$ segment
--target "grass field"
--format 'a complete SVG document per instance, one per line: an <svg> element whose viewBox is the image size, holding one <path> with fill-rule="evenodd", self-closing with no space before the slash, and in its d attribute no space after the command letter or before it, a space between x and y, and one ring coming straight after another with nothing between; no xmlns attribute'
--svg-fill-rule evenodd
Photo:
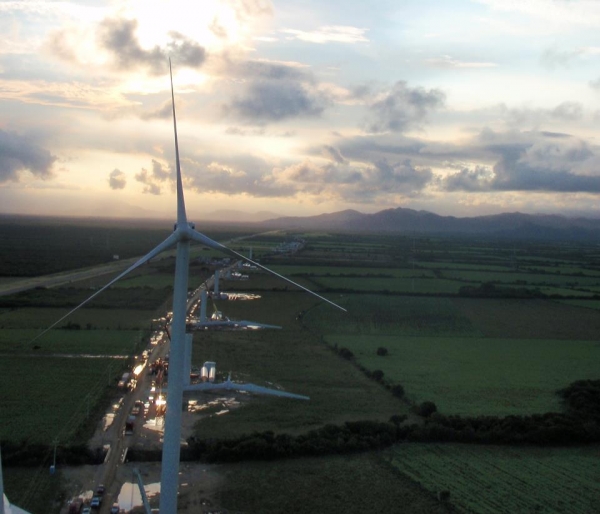
<svg viewBox="0 0 600 514"><path fill-rule="evenodd" d="M399 470L433 493L445 490L450 491L452 504L458 508L458 512L481 514L509 514L538 512L548 514L590 514L598 512L598 499L600 495L600 459L598 446L577 448L545 448L523 447L516 448L451 444L404 444L396 447L389 452L389 459Z"/></svg>
<svg viewBox="0 0 600 514"><path fill-rule="evenodd" d="M417 402L433 400L442 413L468 415L502 415L541 413L561 411L561 404L555 392L582 378L595 378L597 374L597 363L600 358L600 345L595 341L546 340L538 339L527 340L513 339L383 336L363 335L359 336L330 334L325 339L331 344L346 347L353 352L358 362L371 370L380 369L390 382L402 384L409 398ZM376 356L376 349L381 346L387 348L390 354L385 357Z"/></svg>
<svg viewBox="0 0 600 514"><path fill-rule="evenodd" d="M250 382L269 387L281 387L287 391L310 396L310 402L270 398L253 398L251 402L225 416L217 416L201 422L198 426L198 436L203 437L231 437L254 431L271 430L278 432L298 433L330 423L340 423L347 420L373 419L388 420L391 415L406 413L407 406L387 392L378 384L369 380L353 366L329 350L318 337L306 330L301 330L296 315L316 302L304 293L268 294L260 300L249 302L220 302L221 307L227 306L232 319L240 319L245 311L243 318L282 325L285 329L279 330L240 332L200 332L195 334L193 361L198 366L208 359L217 362L217 370L225 374L231 371L233 380Z"/></svg>
<svg viewBox="0 0 600 514"><path fill-rule="evenodd" d="M595 311L541 300L485 300L450 298L419 298L370 295L348 295L343 302L351 314L347 315L319 307L308 312L304 319L308 326L320 333L331 346L346 347L353 352L358 362L370 370L382 369L387 380L402 384L408 397L419 402L431 399L445 414L493 415L540 413L561 410L561 405L555 391L578 379L595 378L597 373L595 364L600 357L600 347L597 342L600 322ZM385 357L376 356L376 349L381 346L388 349L389 355Z"/></svg>

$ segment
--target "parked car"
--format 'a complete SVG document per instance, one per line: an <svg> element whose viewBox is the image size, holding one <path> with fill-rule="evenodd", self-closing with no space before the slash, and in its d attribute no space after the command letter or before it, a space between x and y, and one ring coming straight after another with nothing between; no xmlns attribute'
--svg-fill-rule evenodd
<svg viewBox="0 0 600 514"><path fill-rule="evenodd" d="M89 506L85 506L81 512L81 514L91 514L92 512L91 507Z"/></svg>
<svg viewBox="0 0 600 514"><path fill-rule="evenodd" d="M111 507L110 514L119 514L120 512L120 508L118 504L116 503Z"/></svg>
<svg viewBox="0 0 600 514"><path fill-rule="evenodd" d="M90 505L92 509L97 509L100 507L101 503L101 497L97 496L94 496L91 501Z"/></svg>

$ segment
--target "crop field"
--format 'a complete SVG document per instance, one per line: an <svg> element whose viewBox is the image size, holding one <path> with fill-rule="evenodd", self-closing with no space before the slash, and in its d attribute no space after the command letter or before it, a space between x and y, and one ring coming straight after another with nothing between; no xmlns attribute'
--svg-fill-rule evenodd
<svg viewBox="0 0 600 514"><path fill-rule="evenodd" d="M332 334L347 335L435 336L473 337L482 335L468 318L455 304L454 300L449 298L392 296L365 294L350 294L340 298L341 305L348 309L351 315L335 310L326 310L323 305L309 311L304 319L308 326L327 337Z"/></svg>
<svg viewBox="0 0 600 514"><path fill-rule="evenodd" d="M310 401L269 398L253 398L251 402L225 416L216 416L199 423L197 429L200 437L231 437L255 431L269 430L292 433L303 432L330 423L340 423L347 420L374 419L387 421L391 415L405 413L408 406L383 390L379 384L369 380L353 366L332 352L313 334L300 328L296 317L300 310L306 310L316 302L304 293L266 294L261 300L241 302L220 302L219 306L233 319L249 319L283 326L283 330L197 332L194 336L193 362L200 367L205 360L212 360L218 363L217 371L223 376L231 371L233 380L246 381L269 387L280 387L287 391L310 396ZM327 305L326 309L335 309Z"/></svg>
<svg viewBox="0 0 600 514"><path fill-rule="evenodd" d="M522 447L516 448L451 444L400 444L388 453L391 462L399 470L431 492L449 491L452 504L461 512L479 514L510 514L538 512L547 514L598 513L598 499L600 495L600 459L598 446L575 448L544 448Z"/></svg>
<svg viewBox="0 0 600 514"><path fill-rule="evenodd" d="M596 310L600 309L600 300L557 300L557 302L567 305L582 307L590 309L596 309Z"/></svg>
<svg viewBox="0 0 600 514"><path fill-rule="evenodd" d="M360 277L317 277L312 280L324 288L350 292L354 291L377 292L411 293L436 294L457 294L460 288L463 284L457 281L434 278L411 278L407 277L403 278L380 278L370 277L366 278Z"/></svg>
<svg viewBox="0 0 600 514"><path fill-rule="evenodd" d="M107 388L109 378L116 378L124 363L120 360L100 358L73 358L51 357L47 355L33 356L17 356L3 355L0 361L0 374L3 384L0 405L3 421L0 427L0 439L5 440L49 443L56 437L62 442L69 442L87 416L87 409L92 410Z"/></svg>
<svg viewBox="0 0 600 514"><path fill-rule="evenodd" d="M316 266L276 265L271 268L283 275L290 277L301 275L308 275L312 277L336 277L346 275L361 278L376 278L380 277L384 278L410 278L414 277L425 278L434 278L435 276L433 272L429 270L415 270L408 268L392 268L368 266L357 267L345 266Z"/></svg>
<svg viewBox="0 0 600 514"><path fill-rule="evenodd" d="M104 329L123 329L127 330L149 328L151 320L154 316L154 310L122 310L83 308L74 313L58 326L65 326L70 323L77 324L84 328L89 323L91 328ZM0 329L6 328L10 329L26 327L45 329L69 312L69 309L49 308L35 308L31 307L0 313Z"/></svg>
<svg viewBox="0 0 600 514"><path fill-rule="evenodd" d="M479 264L475 262L471 263L457 263L452 261L444 262L446 261L425 262L416 260L416 268L420 270L422 268L428 269L451 270L463 270L486 271L513 271L513 266L508 262L504 265Z"/></svg>
<svg viewBox="0 0 600 514"><path fill-rule="evenodd" d="M473 282L482 282L505 283L511 284L518 283L535 285L572 286L587 287L600 285L600 277L590 277L572 276L561 274L535 273L493 272L467 271L464 270L460 271L443 271L443 277L450 279Z"/></svg>
<svg viewBox="0 0 600 514"><path fill-rule="evenodd" d="M29 329L2 329L0 333L0 354L22 354L31 352L33 354L74 354L97 355L119 355L128 356L135 352L139 346L140 340L144 332L140 330L52 330L39 341L31 342L40 331Z"/></svg>
<svg viewBox="0 0 600 514"><path fill-rule="evenodd" d="M265 514L278 514L284 512L292 512L298 514L329 513L339 512L357 514L366 512L416 514L442 514L450 511L446 506L438 502L435 497L395 470L377 454L358 455L323 458L306 458L272 462L246 462L232 465L220 466L219 471L225 475L225 484L218 493L219 504L230 512L249 512Z"/></svg>

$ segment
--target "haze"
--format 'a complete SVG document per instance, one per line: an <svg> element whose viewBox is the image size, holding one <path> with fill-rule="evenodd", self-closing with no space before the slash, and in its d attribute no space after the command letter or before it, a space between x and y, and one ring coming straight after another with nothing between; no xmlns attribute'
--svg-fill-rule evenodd
<svg viewBox="0 0 600 514"><path fill-rule="evenodd" d="M175 202L173 186L174 157L167 58L173 61L181 156L190 217L198 220L216 210L276 213L280 215L309 215L351 208L367 213L400 206L448 215L470 216L511 211L598 215L597 200L600 189L598 133L600 110L600 48L597 44L600 4L587 0L498 0L337 2L244 0L191 2L93 1L80 2L2 1L0 9L0 213L91 216L171 218Z"/></svg>

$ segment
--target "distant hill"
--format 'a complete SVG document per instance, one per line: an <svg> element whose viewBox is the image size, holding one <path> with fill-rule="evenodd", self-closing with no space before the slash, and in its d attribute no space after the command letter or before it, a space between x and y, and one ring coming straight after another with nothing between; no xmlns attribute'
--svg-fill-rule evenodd
<svg viewBox="0 0 600 514"><path fill-rule="evenodd" d="M349 210L306 217L283 217L269 220L260 224L266 228L275 228L313 230L335 230L389 233L418 233L456 235L473 235L477 234L511 238L555 239L567 240L600 239L600 220L579 217L574 218L558 215L511 213L484 216L459 218L452 216L442 216L426 211L420 211L404 208L396 208L383 210L373 214L364 214L354 210Z"/></svg>
<svg viewBox="0 0 600 514"><path fill-rule="evenodd" d="M278 216L276 213L269 211L261 211L250 213L243 211L228 209L221 209L203 214L203 219L212 221L233 222L260 222L272 219Z"/></svg>

